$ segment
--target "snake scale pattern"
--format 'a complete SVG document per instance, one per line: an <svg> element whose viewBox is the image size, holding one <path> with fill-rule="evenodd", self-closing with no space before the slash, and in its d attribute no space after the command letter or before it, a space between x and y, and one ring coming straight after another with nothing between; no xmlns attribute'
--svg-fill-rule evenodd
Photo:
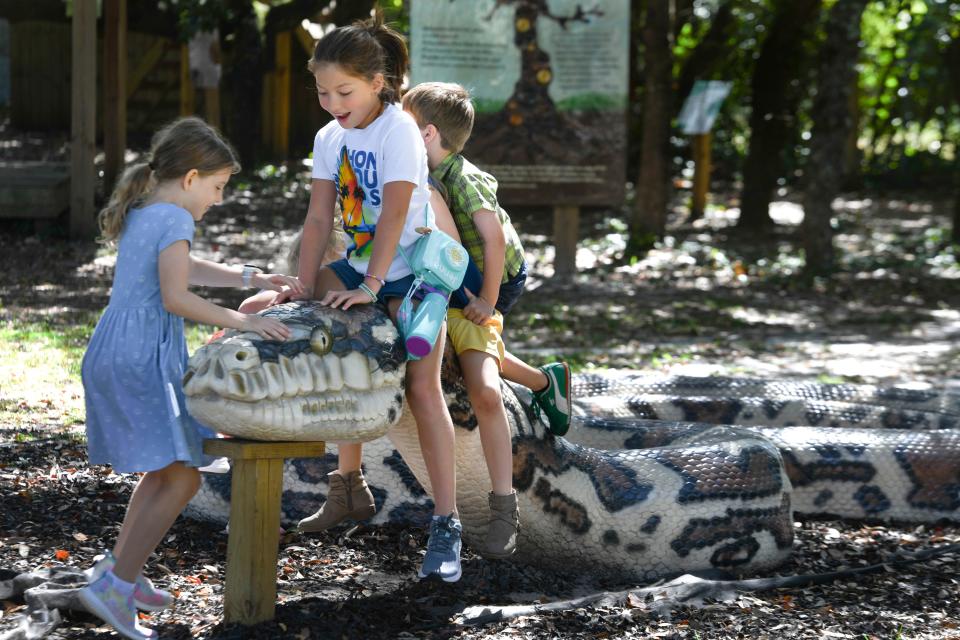
<svg viewBox="0 0 960 640"><path fill-rule="evenodd" d="M531 414L528 391L503 383L503 399L513 431L515 485L519 493L522 525L516 561L609 574L627 580L651 580L680 573L719 569L741 574L761 572L781 564L791 553L794 517L823 516L882 521L960 521L960 397L932 390L731 378L663 377L624 370L574 376L574 421L566 437L554 437ZM256 335L232 331L196 351L184 380L191 412L216 430L236 436L272 440L365 440L364 471L379 507L373 522L425 523L432 510L429 485L411 416L403 410L403 352L392 324L382 311L369 307L343 312L308 302L284 304L263 313L285 321L295 332L286 343L265 342ZM455 361L447 350L441 375L457 438L458 505L468 546L484 535L489 484L476 423ZM315 511L326 498L326 473L336 468L335 446L322 458L287 461L284 471L283 520L289 524ZM196 517L225 523L229 512L230 474L204 474L204 485L187 512Z"/></svg>

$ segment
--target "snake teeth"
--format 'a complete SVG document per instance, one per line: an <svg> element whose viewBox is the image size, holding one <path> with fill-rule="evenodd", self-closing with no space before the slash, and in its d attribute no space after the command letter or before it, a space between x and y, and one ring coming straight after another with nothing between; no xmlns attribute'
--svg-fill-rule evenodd
<svg viewBox="0 0 960 640"><path fill-rule="evenodd" d="M242 349L234 349L224 353L198 352L184 380L185 393L189 396L200 395L208 391L233 400L255 402L264 399L293 398L317 393L338 392L348 389L362 391L396 385L402 376L402 371L385 372L377 366L375 361L357 352L352 352L343 358L329 354L321 357L313 353L305 353L292 358L280 354L276 362L259 362L259 357Z"/></svg>
<svg viewBox="0 0 960 640"><path fill-rule="evenodd" d="M344 385L352 389L365 390L371 387L370 365L367 358L358 352L352 352L341 360L343 373Z"/></svg>

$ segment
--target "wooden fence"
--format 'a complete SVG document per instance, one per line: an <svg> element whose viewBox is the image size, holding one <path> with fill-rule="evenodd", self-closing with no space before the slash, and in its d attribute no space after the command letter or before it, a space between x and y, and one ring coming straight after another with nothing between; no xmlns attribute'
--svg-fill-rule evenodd
<svg viewBox="0 0 960 640"><path fill-rule="evenodd" d="M11 104L11 125L22 130L69 130L71 107L71 28L69 23L23 21L10 24ZM306 63L312 53L314 41L302 27L274 36L268 71L264 72L261 108L262 126L260 136L265 158L275 161L305 158L312 150L314 134L330 118L318 105L313 79L306 69ZM192 90L183 90L190 83L186 47L173 39L130 31L127 36L127 131L133 135L148 135L164 123L180 115L193 112ZM233 108L250 108L250 105L235 105L228 91L221 96L222 114ZM102 39L98 49L97 97L102 96ZM98 134L102 131L102 109L97 106ZM229 118L224 116L224 129L229 133ZM230 65L229 58L225 58L224 65Z"/></svg>
<svg viewBox="0 0 960 640"><path fill-rule="evenodd" d="M71 27L69 23L23 21L10 24L11 123L14 127L26 130L69 130L71 107ZM181 46L171 38L132 32L128 36L127 63L127 98L128 130L132 133L150 133L163 123L179 115ZM102 69L102 45L98 45L98 71ZM102 130L102 110L98 108L98 130ZM98 96L102 95L100 87L102 73L97 72Z"/></svg>

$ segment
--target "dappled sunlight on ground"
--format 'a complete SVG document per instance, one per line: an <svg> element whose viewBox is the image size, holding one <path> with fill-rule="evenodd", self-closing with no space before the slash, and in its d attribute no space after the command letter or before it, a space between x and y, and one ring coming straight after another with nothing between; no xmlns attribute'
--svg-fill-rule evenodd
<svg viewBox="0 0 960 640"><path fill-rule="evenodd" d="M837 200L835 226L841 273L833 280L803 285L797 276L804 263L799 247L798 206L792 199L779 199L771 209L779 223L768 240L739 238L735 225L739 210L716 203L709 206L704 219L687 225L681 193L670 219L669 235L641 259L624 260L629 209L582 211L576 275L569 285L554 280L551 209L510 211L525 244L530 270L527 291L506 321L506 346L535 364L563 357L576 368L623 367L668 371L836 378L864 382L937 381L960 376L954 367L960 335L960 265L948 239L948 201L862 196ZM19 339L38 330L63 333L70 328L80 351L107 300L115 257L111 249L0 229L0 266L8 276L0 284L0 325ZM289 245L302 224L309 196L303 182L291 180L286 170L275 168L252 178L235 177L225 204L212 210L196 230L195 255L232 264L252 263L277 272L285 269ZM10 376L3 387L4 417L17 406L42 407L45 397L75 413L76 379ZM233 308L250 292L234 289L202 289L200 294Z"/></svg>

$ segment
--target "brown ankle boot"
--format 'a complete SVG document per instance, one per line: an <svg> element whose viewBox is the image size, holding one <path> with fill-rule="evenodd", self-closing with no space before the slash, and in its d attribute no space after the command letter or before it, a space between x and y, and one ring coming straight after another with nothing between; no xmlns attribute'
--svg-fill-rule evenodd
<svg viewBox="0 0 960 640"><path fill-rule="evenodd" d="M318 512L298 522L297 530L301 532L318 532L326 530L347 519L364 520L373 516L376 511L373 496L360 471L354 471L342 476L335 471L328 474L329 489L326 502L322 505Z"/></svg>
<svg viewBox="0 0 960 640"><path fill-rule="evenodd" d="M490 520L487 535L482 553L484 557L499 559L507 558L515 552L519 525L519 512L517 495L515 491L509 495L501 496L490 492L488 496L490 511Z"/></svg>

